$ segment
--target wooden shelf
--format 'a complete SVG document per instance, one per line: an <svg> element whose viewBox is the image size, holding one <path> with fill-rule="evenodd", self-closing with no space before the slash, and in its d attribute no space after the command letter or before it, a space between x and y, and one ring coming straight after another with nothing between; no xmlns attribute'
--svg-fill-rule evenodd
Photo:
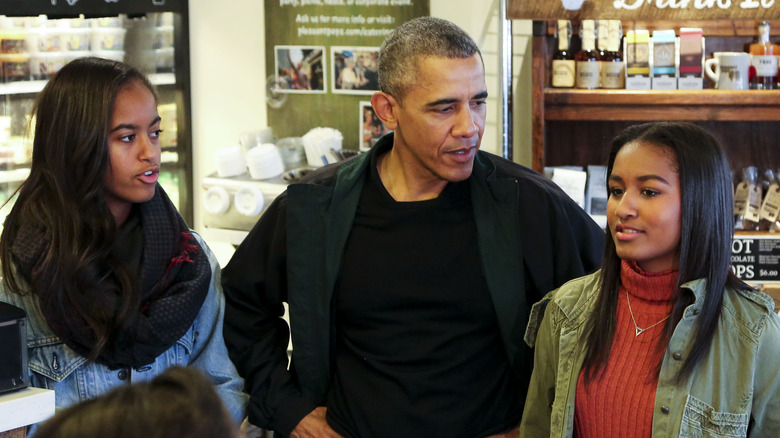
<svg viewBox="0 0 780 438"><path fill-rule="evenodd" d="M702 90L592 90L544 89L544 118L549 121L579 120L646 121L676 120L699 121L780 121L780 90L762 91L753 90L729 91L708 89Z"/></svg>
<svg viewBox="0 0 780 438"><path fill-rule="evenodd" d="M621 23L624 34L627 30L638 29L642 29L650 31L672 29L679 30L680 27L697 28L701 28L706 37L747 37L751 39L755 37L757 28L759 21L751 20L689 20L683 21L673 20L637 21L627 20L622 20ZM780 36L780 21L776 20L769 20L771 32L771 36ZM555 35L556 25L554 21L545 21L546 34L550 36Z"/></svg>
<svg viewBox="0 0 780 438"><path fill-rule="evenodd" d="M560 89L551 87L550 68L555 39L551 21L535 21L532 45L532 167L540 172L547 166L603 164L606 158L605 148L614 136L628 125L648 121L668 121L677 120L697 123L717 136L724 145L734 168L759 164L775 168L780 166L780 136L776 135L780 128L780 90L761 91L757 90L729 91L712 89L710 81L705 78L703 90L604 90ZM660 28L703 27L705 31L707 59L716 51L741 51L751 40L755 23L751 21L668 21L646 22L623 22L624 28ZM780 31L780 23L773 22L775 31Z"/></svg>

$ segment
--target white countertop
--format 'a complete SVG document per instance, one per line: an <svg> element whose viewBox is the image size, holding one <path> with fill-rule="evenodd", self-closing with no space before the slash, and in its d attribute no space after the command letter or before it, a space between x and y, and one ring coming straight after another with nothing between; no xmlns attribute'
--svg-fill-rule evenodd
<svg viewBox="0 0 780 438"><path fill-rule="evenodd" d="M55 411L55 394L53 390L29 387L24 389L3 394L0 394L0 432L11 430L43 421L54 415Z"/></svg>

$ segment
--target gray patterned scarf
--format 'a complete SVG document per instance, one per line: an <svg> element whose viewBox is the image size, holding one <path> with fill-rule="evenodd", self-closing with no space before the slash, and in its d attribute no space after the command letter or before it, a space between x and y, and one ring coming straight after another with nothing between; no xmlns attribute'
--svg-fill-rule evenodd
<svg viewBox="0 0 780 438"><path fill-rule="evenodd" d="M138 283L142 297L141 305L131 323L112 334L109 343L101 351L95 361L113 369L127 367L136 368L151 363L185 334L198 314L208 292L212 272L207 256L195 240L186 224L159 185L154 196L150 201L138 205L144 245L129 245L128 251L141 251ZM82 316L75 311L69 311L66 301L63 308L54 311L51 306L40 306L51 329L64 343L81 355L88 356L97 338ZM36 262L48 251L48 233L23 225L19 231L12 250L20 269L34 276ZM117 286L107 291L104 301L109 308L121 299L110 295L124 292Z"/></svg>

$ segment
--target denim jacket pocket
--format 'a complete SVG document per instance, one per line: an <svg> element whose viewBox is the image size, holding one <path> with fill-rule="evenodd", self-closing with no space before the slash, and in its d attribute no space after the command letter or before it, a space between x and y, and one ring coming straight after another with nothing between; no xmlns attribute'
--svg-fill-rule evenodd
<svg viewBox="0 0 780 438"><path fill-rule="evenodd" d="M185 335L177 341L169 351L176 356L175 361L177 364L184 365L188 365L190 362L195 340L195 333L191 327Z"/></svg>
<svg viewBox="0 0 780 438"><path fill-rule="evenodd" d="M705 402L689 395L685 407L683 415L680 433L680 438L720 438L747 437L749 418L749 413L743 413L718 412L711 406Z"/></svg>
<svg viewBox="0 0 780 438"><path fill-rule="evenodd" d="M72 372L86 362L86 358L79 355L69 348L62 342L53 342L55 343L42 344L36 345L28 348L28 366L31 371L56 382L61 382L67 378Z"/></svg>
<svg viewBox="0 0 780 438"><path fill-rule="evenodd" d="M192 352L194 347L195 339L195 333L191 326L190 329L165 352L157 357L152 365L154 370L153 375L157 375L169 367L176 365L186 366L190 364Z"/></svg>

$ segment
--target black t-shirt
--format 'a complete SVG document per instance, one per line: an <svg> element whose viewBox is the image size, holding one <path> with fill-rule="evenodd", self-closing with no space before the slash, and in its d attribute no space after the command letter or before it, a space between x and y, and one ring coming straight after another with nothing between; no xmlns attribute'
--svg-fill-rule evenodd
<svg viewBox="0 0 780 438"><path fill-rule="evenodd" d="M448 184L438 199L417 202L395 202L385 189L372 162L345 251L339 283L334 296L336 345L335 371L328 397L328 421L337 432L349 437L457 437L472 438L497 433L516 426L520 421L522 400L518 385L513 384L508 360L500 335L495 312L482 270L468 181Z"/></svg>

